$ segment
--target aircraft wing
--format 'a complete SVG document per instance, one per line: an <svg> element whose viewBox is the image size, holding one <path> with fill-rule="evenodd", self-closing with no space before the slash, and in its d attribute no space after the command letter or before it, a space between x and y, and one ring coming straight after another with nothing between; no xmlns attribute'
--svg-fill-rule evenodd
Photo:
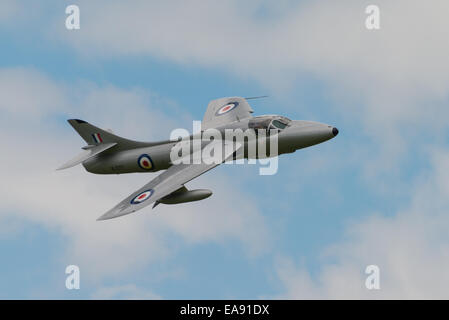
<svg viewBox="0 0 449 320"><path fill-rule="evenodd" d="M202 121L202 131L211 128L215 128L232 122L251 117L253 112L254 112L249 104L246 99L239 97L227 97L213 100L209 103L205 114Z"/></svg>
<svg viewBox="0 0 449 320"><path fill-rule="evenodd" d="M206 163L196 164L183 164L173 165L161 174L125 199L113 208L96 220L106 220L132 213L145 207L159 200L184 186L184 184L224 162L233 156L234 153L241 148L241 144L229 142L224 143L226 144L231 143L232 147L223 149L221 163L204 164ZM221 141L214 141L210 143L218 143L223 144Z"/></svg>

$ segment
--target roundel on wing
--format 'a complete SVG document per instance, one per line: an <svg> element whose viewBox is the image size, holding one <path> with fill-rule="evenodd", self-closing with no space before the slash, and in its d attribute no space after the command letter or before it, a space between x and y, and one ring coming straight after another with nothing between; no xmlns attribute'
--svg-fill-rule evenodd
<svg viewBox="0 0 449 320"><path fill-rule="evenodd" d="M146 154L142 154L138 159L138 163L139 167L145 170L152 170L154 166L153 163L152 159Z"/></svg>
<svg viewBox="0 0 449 320"><path fill-rule="evenodd" d="M219 116L225 114L230 111L237 107L239 103L237 102L230 102L218 109L216 113L216 116Z"/></svg>
<svg viewBox="0 0 449 320"><path fill-rule="evenodd" d="M142 192L133 198L130 203L133 204L138 204L143 202L149 198L150 198L154 191L152 190L154 189L149 189L149 190Z"/></svg>

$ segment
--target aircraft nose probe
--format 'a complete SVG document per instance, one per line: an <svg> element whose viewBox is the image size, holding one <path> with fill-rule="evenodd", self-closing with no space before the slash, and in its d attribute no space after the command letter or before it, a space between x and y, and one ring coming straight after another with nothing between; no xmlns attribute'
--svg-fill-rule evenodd
<svg viewBox="0 0 449 320"><path fill-rule="evenodd" d="M334 136L334 137L338 135L339 131L336 127L333 127L332 132L332 133Z"/></svg>

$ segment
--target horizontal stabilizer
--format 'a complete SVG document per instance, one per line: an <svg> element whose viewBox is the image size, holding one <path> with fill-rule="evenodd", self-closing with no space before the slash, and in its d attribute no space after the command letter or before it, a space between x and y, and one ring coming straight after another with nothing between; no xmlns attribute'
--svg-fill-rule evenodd
<svg viewBox="0 0 449 320"><path fill-rule="evenodd" d="M116 143L104 143L94 146L90 145L86 147L83 148L83 152L78 155L74 158L64 164L57 169L58 170L69 168L81 163L86 160L106 150L111 148L116 145L118 144Z"/></svg>

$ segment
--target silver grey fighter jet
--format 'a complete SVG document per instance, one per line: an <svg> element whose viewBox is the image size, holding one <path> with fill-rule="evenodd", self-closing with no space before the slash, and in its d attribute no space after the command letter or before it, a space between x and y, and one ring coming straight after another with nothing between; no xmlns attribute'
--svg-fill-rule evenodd
<svg viewBox="0 0 449 320"><path fill-rule="evenodd" d="M231 160L241 158L248 158L248 154L245 150L247 143L240 144L229 141L224 138L220 140L208 140L208 143L219 143L226 146L219 160L213 163L199 162L174 164L170 157L172 149L179 144L181 140L170 140L154 142L139 142L120 137L107 130L103 130L82 120L70 119L69 123L87 143L82 153L62 166L57 170L69 168L81 163L88 172L99 174L120 174L124 173L165 171L97 219L104 220L119 217L139 210L152 203L156 206L160 203L167 204L175 204L200 200L207 198L213 193L209 190L202 189L194 190L189 190L185 187L186 183L222 163ZM338 134L338 129L329 125L312 121L292 120L285 117L276 115L252 116L253 111L246 99L239 97L228 97L214 100L209 103L201 125L201 130L215 129L221 132L227 129L238 129L245 130L250 129L265 130L269 132L276 131L278 142L278 149L277 154L291 153L299 149L311 146L333 138ZM201 139L200 149L205 148L208 144L204 142L200 136L190 135L189 140ZM256 135L255 139L268 139L268 135Z"/></svg>

